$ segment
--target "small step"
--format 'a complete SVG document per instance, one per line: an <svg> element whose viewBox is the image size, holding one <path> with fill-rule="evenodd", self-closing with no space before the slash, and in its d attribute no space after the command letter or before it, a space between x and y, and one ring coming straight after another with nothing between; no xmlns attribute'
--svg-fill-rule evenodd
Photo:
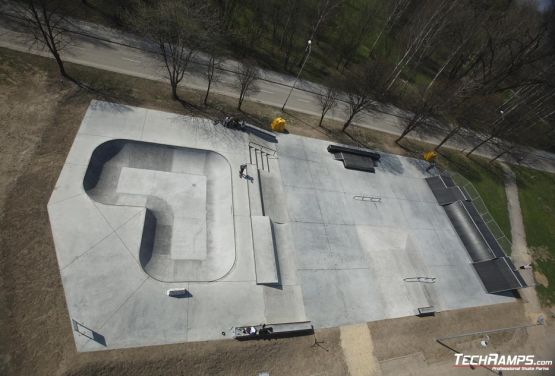
<svg viewBox="0 0 555 376"><path fill-rule="evenodd" d="M250 146L249 147L250 163L256 165L256 149L254 147Z"/></svg>

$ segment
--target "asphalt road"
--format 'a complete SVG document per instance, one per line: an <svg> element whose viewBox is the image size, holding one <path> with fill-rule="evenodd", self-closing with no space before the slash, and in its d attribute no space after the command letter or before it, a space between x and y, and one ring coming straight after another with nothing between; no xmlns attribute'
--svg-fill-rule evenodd
<svg viewBox="0 0 555 376"><path fill-rule="evenodd" d="M75 20L72 27L71 42L63 49L62 56L65 61L110 71L148 79L167 82L165 69L153 52L155 48L140 38L101 26ZM261 71L260 78L257 82L258 91L246 99L281 108L295 80L293 77L270 71ZM379 105L380 110L362 112L352 124L397 135L401 133L405 120L410 114L394 107ZM50 57L49 53L32 44L32 40L18 22L4 14L0 14L0 46L24 52ZM301 80L297 84L288 101L287 109L318 116L320 115L320 107L317 95L323 88L317 84ZM238 65L235 61L227 60L223 62L218 84L211 90L216 93L233 97L239 97L234 71ZM203 76L205 67L206 57L200 54L191 65L182 82L184 86L205 91L207 83ZM533 168L555 172L555 155L537 150L525 149L520 153L525 153L527 157L522 164ZM436 144L444 137L445 130L438 126L432 126L413 133L408 137ZM480 135L467 131L444 146L460 150L468 150L479 142ZM346 119L348 109L346 103L340 102L326 117L340 121ZM489 157L499 154L498 149L486 144L476 154ZM508 155L499 159L515 164L514 158ZM0 10L6 11L5 4Z"/></svg>

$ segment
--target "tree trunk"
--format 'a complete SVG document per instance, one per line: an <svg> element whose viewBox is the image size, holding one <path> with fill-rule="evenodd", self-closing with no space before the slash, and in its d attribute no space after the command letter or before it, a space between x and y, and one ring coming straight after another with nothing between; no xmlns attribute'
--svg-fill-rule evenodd
<svg viewBox="0 0 555 376"><path fill-rule="evenodd" d="M323 120L325 116L326 112L322 112L318 125L318 127L321 127L322 125Z"/></svg>
<svg viewBox="0 0 555 376"><path fill-rule="evenodd" d="M379 40L380 40L385 28L385 26L384 26L374 41L368 53L368 57L371 57L374 50Z"/></svg>
<svg viewBox="0 0 555 376"><path fill-rule="evenodd" d="M69 79L70 78L65 69L64 63L63 62L59 54L55 49L54 51L52 51L59 68L60 74L64 77Z"/></svg>
<svg viewBox="0 0 555 376"><path fill-rule="evenodd" d="M470 156L473 152L483 145L488 142L495 137L493 136L495 135L490 135L488 138L481 142L473 148L467 153L466 152L466 156Z"/></svg>
<svg viewBox="0 0 555 376"><path fill-rule="evenodd" d="M445 69L451 62L453 58L457 55L459 50L462 48L463 44L460 44L455 50L449 57L440 69L438 70L433 78L429 84L426 88L424 93L424 97L426 97L429 91L434 84Z"/></svg>
<svg viewBox="0 0 555 376"><path fill-rule="evenodd" d="M503 151L503 152L499 154L490 160L489 163L492 163L505 154L509 152L507 151Z"/></svg>
<svg viewBox="0 0 555 376"><path fill-rule="evenodd" d="M170 83L171 85L172 92L172 96L173 100L178 100L180 99L177 92L177 83L172 80Z"/></svg>
<svg viewBox="0 0 555 376"><path fill-rule="evenodd" d="M342 132L346 132L345 131L350 125L353 119L356 114L357 113L352 113L344 124L342 128Z"/></svg>
<svg viewBox="0 0 555 376"><path fill-rule="evenodd" d="M38 30L42 36L38 38L35 35L35 38L45 44L54 57L58 65L60 73L64 78L70 78L66 71L58 49L58 44L59 40L56 38L48 11L44 3L39 10L43 17L39 16L39 12L32 1L29 8L33 15L34 21L38 26Z"/></svg>
<svg viewBox="0 0 555 376"><path fill-rule="evenodd" d="M407 125L401 134L395 141L397 144L407 135L413 130L416 128L419 123L421 116L422 115L415 114L408 124Z"/></svg>
<svg viewBox="0 0 555 376"><path fill-rule="evenodd" d="M211 86L212 81L210 80L208 80L208 84L206 92L203 103L204 103L205 107L207 104L207 102Z"/></svg>
<svg viewBox="0 0 555 376"><path fill-rule="evenodd" d="M444 138L434 149L434 151L436 151L452 137L460 130L461 126L457 126L448 133Z"/></svg>

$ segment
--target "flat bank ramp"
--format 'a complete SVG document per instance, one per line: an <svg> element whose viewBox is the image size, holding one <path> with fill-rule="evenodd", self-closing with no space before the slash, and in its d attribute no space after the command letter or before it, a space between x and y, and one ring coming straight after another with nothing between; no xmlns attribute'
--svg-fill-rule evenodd
<svg viewBox="0 0 555 376"><path fill-rule="evenodd" d="M516 271L510 260L506 257L503 257L472 264L473 266L480 277L489 293L497 293L505 291L509 289L517 289L527 287L526 283L518 271Z"/></svg>
<svg viewBox="0 0 555 376"><path fill-rule="evenodd" d="M263 216L252 216L251 219L253 244L255 264L255 269L257 284L278 284L279 282L274 242L271 223L269 217Z"/></svg>
<svg viewBox="0 0 555 376"><path fill-rule="evenodd" d="M264 215L270 217L273 223L289 223L289 217L287 212L285 192L284 193L278 166L275 159L269 161L276 163L272 174L265 171L259 171L260 186Z"/></svg>

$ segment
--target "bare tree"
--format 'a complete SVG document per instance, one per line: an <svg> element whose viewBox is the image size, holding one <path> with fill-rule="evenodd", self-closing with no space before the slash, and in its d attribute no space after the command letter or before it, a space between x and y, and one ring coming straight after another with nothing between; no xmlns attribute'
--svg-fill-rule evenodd
<svg viewBox="0 0 555 376"><path fill-rule="evenodd" d="M147 2L143 1L138 5L136 10L130 17L130 21L141 33L149 38L158 46L157 57L161 58L170 82L173 99L180 100L177 90L179 84L182 80L190 62L209 37L211 23L206 6L201 0L186 0L182 1L174 0L156 0Z"/></svg>
<svg viewBox="0 0 555 376"><path fill-rule="evenodd" d="M316 8L314 12L313 11L314 16L311 27L310 32L309 40L314 40L317 36L321 25L325 23L337 9L341 7L346 0L318 0Z"/></svg>
<svg viewBox="0 0 555 376"><path fill-rule="evenodd" d="M229 30L233 23L234 16L237 10L240 1L236 0L217 0L216 3L218 7L219 13L219 19L224 31Z"/></svg>
<svg viewBox="0 0 555 376"><path fill-rule="evenodd" d="M52 0L27 0L18 3L16 10L27 28L32 34L35 42L41 46L47 48L54 58L59 68L60 73L63 77L71 79L67 73L62 59L60 53L69 41L67 33L68 20L65 14L60 1Z"/></svg>
<svg viewBox="0 0 555 376"><path fill-rule="evenodd" d="M468 7L459 7L447 23L439 37L437 43L444 46L455 46L449 49L449 55L444 59L436 58L437 62L443 60L442 64L436 72L426 88L423 95L426 96L429 91L448 67L453 64L457 57L471 51L472 41L479 37L479 32L488 19L488 12L470 6ZM475 82L466 80L462 82L457 82L465 79L463 77L458 80L453 76L448 78L456 82L460 87L457 94L460 96L465 90L468 94L468 89L476 88Z"/></svg>
<svg viewBox="0 0 555 376"><path fill-rule="evenodd" d="M284 14L285 21L282 30L279 46L280 49L283 53L283 69L287 71L290 69L291 58L297 45L297 40L296 38L298 29L301 25L304 12L303 2L300 0L285 0L285 16Z"/></svg>
<svg viewBox="0 0 555 376"><path fill-rule="evenodd" d="M336 34L335 43L335 48L337 52L337 62L336 69L343 70L354 60L360 47L363 43L371 28L374 11L370 4L364 4L360 10L354 14L357 16L350 20L346 20L340 24L339 28Z"/></svg>
<svg viewBox="0 0 555 376"><path fill-rule="evenodd" d="M372 98L375 93L376 79L371 68L366 66L362 72L352 72L345 80L344 84L347 95L348 117L344 124L341 131L345 131L358 114L364 110L369 109L373 102Z"/></svg>
<svg viewBox="0 0 555 376"><path fill-rule="evenodd" d="M495 10L488 10L487 21L482 24L479 31L480 38L472 44L473 49L462 54L457 59L458 63L453 65L450 75L457 75L461 77L470 77L481 84L481 93L501 93L510 89L517 90L523 86L534 85L542 81L537 75L542 73L539 65L546 61L553 61L554 47L549 48L549 40L548 21L539 19L538 11L532 5L525 2L510 2L502 12Z"/></svg>
<svg viewBox="0 0 555 376"><path fill-rule="evenodd" d="M546 107L554 93L550 91L544 91L540 84L527 87L509 100L504 103L502 107L498 108L499 112L495 120L490 123L489 132L483 139L466 154L468 156L487 143L502 137L507 137L518 132L522 128L522 124L527 124L534 121L550 111L549 107Z"/></svg>
<svg viewBox="0 0 555 376"><path fill-rule="evenodd" d="M440 32L446 25L447 16L458 3L454 1L444 0L438 0L434 1L428 1L424 3L419 14L414 17L412 23L405 30L405 46L401 53L401 55L393 69L388 79L388 83L385 89L387 92L391 89L403 71L416 57L421 56L432 46L432 42L440 33Z"/></svg>
<svg viewBox="0 0 555 376"><path fill-rule="evenodd" d="M257 79L259 79L259 70L255 64L249 61L247 61L242 63L238 63L236 71L234 72L238 88L239 88L239 96L237 109L241 110L242 105L245 98L250 95L258 91L258 88L256 84Z"/></svg>
<svg viewBox="0 0 555 376"><path fill-rule="evenodd" d="M319 121L318 126L321 127L325 115L337 105L337 92L333 87L328 86L322 91L318 97L320 105L321 112L321 116Z"/></svg>
<svg viewBox="0 0 555 376"><path fill-rule="evenodd" d="M459 104L455 95L456 90L452 82L446 81L434 86L432 91L423 85L415 88L420 90L411 96L407 96L407 100L408 106L412 114L405 126L401 134L394 142L399 143L405 137L419 127L426 126L432 126L441 127L436 118L453 111ZM422 94L427 92L427 96Z"/></svg>
<svg viewBox="0 0 555 376"><path fill-rule="evenodd" d="M270 10L268 9L268 5L265 1L252 0L240 2L243 8L239 23L237 21L237 26L233 27L233 31L232 36L233 42L237 45L235 49L241 58L246 58L248 55L257 50L257 46L259 46L267 27L266 24L266 19L273 16L269 16Z"/></svg>
<svg viewBox="0 0 555 376"><path fill-rule="evenodd" d="M409 6L413 0L394 0L389 2L385 2L392 8L384 24L378 33L368 52L368 56L371 56L378 43L384 34L388 34L390 31L397 23Z"/></svg>
<svg viewBox="0 0 555 376"><path fill-rule="evenodd" d="M461 123L457 123L453 125L451 124L449 125L450 129L446 135L440 142L440 143L435 146L433 150L436 151L440 149L444 144L459 132L462 128L462 124Z"/></svg>
<svg viewBox="0 0 555 376"><path fill-rule="evenodd" d="M215 56L215 54L210 54L209 58L204 75L208 83L205 96L203 101L204 105L208 105L208 99L211 88L212 85L220 81L220 75L221 63L218 57Z"/></svg>
<svg viewBox="0 0 555 376"><path fill-rule="evenodd" d="M498 104L499 98L494 95L477 95L476 92L481 87L474 81L467 78L459 79L447 79L444 84L452 87L453 99L451 97L452 105L449 109L449 117L451 120L448 125L448 132L440 142L434 148L436 151L465 128L471 128L468 124L479 124L491 116L491 108L495 108ZM431 88L429 84L425 91L427 94ZM426 94L424 97L428 98Z"/></svg>
<svg viewBox="0 0 555 376"><path fill-rule="evenodd" d="M494 162L503 156L512 152L517 148L517 145L516 145L512 143L507 143L507 145L500 143L499 148L500 152L494 156L494 157L489 160L489 164Z"/></svg>

